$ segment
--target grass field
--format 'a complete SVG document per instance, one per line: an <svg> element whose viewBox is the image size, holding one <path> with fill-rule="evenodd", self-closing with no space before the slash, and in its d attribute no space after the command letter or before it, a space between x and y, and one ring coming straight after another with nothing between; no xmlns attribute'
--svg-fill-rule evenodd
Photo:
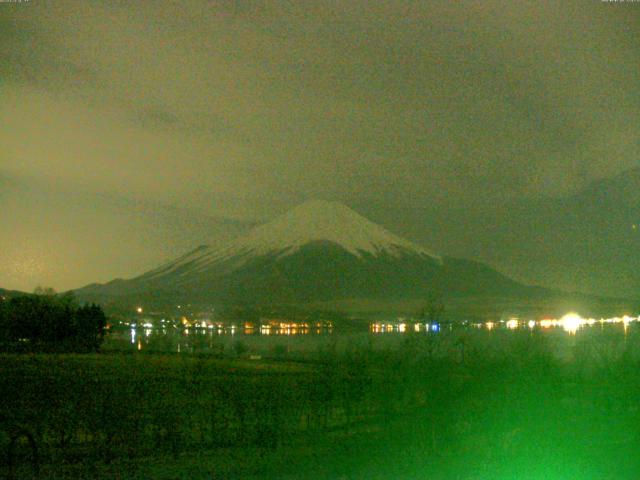
<svg viewBox="0 0 640 480"><path fill-rule="evenodd" d="M12 469L5 454L1 475L19 478L377 478L482 479L640 479L640 462L635 452L640 446L640 361L637 335L619 336L593 333L574 345L571 359L557 359L544 335L496 331L490 336L475 331L467 335L430 337L409 335L400 347L388 350L353 349L340 354L320 355L306 363L223 360L203 356L126 354L65 355L0 355L0 443L5 453L13 434L27 430L37 443L39 472L34 473L31 448L23 435L15 444Z"/></svg>

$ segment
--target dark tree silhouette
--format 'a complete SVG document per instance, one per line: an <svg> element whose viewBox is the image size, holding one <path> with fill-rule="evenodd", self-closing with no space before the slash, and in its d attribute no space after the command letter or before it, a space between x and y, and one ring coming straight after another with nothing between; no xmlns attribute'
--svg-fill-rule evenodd
<svg viewBox="0 0 640 480"><path fill-rule="evenodd" d="M106 321L106 317L100 306L94 305L79 306L72 294L56 295L52 289L37 288L36 294L16 297L0 301L0 349L33 351L37 350L56 351L72 351L85 352L98 350L103 338Z"/></svg>

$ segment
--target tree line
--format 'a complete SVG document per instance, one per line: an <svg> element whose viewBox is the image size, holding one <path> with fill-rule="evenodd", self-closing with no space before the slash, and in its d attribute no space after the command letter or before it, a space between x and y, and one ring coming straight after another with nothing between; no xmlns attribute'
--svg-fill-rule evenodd
<svg viewBox="0 0 640 480"><path fill-rule="evenodd" d="M6 351L40 351L85 352L97 351L102 343L106 326L106 317L101 307L95 304L80 305L73 294L57 294L51 289L45 289L38 287L34 294L18 296L6 299L0 299L0 349Z"/></svg>

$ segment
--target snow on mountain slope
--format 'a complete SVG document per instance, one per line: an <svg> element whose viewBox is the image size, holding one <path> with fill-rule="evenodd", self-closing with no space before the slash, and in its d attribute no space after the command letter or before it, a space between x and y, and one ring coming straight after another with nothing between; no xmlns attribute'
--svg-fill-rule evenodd
<svg viewBox="0 0 640 480"><path fill-rule="evenodd" d="M262 254L288 248L286 254L292 253L304 245L316 241L328 241L336 244L360 258L364 252L375 256L384 250L391 254L397 254L402 249L435 257L435 255L412 243L387 231L382 227L369 221L341 203L325 201L309 201L297 207L267 224L256 228L236 244L234 248L244 251L250 251L256 254Z"/></svg>
<svg viewBox="0 0 640 480"><path fill-rule="evenodd" d="M202 271L220 262L233 258L237 267L248 258L275 254L280 258L294 254L302 247L314 242L330 242L339 246L356 257L361 258L366 254L376 257L382 253L395 257L408 253L425 256L440 261L439 257L420 246L391 233L382 227L370 221L339 202L315 200L306 202L268 223L255 228L228 246L217 249L202 246L187 254L144 275L146 279L182 270L184 275L189 271Z"/></svg>
<svg viewBox="0 0 640 480"><path fill-rule="evenodd" d="M132 279L113 281L103 285L90 285L75 292L86 301L113 301L117 298L137 302L144 298L148 301L242 304L305 303L352 299L374 299L388 301L402 299L420 299L434 291L453 296L488 295L523 295L528 291L526 287L477 262L435 256L431 252L376 225L338 202L312 201L303 204L268 223L255 228L224 248L199 247L175 260Z"/></svg>

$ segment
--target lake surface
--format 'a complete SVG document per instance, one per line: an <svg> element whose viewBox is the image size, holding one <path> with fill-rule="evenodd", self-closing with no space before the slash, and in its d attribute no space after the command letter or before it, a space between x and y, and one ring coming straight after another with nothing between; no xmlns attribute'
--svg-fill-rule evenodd
<svg viewBox="0 0 640 480"><path fill-rule="evenodd" d="M191 354L210 354L224 356L242 356L256 360L264 358L303 358L317 354L346 351L361 348L387 349L400 348L409 341L433 343L443 350L464 349L467 344L474 348L501 349L516 337L533 336L541 337L559 358L572 358L577 348L588 344L592 348L606 349L608 355L620 354L632 347L640 353L640 325L636 317L619 317L608 319L584 319L572 313L559 319L527 320L513 319L496 322L474 323L437 323L387 322L363 323L361 329L343 330L335 326L281 325L258 325L250 328L233 324L217 324L202 328L135 326L115 328L106 335L103 351L122 351Z"/></svg>

